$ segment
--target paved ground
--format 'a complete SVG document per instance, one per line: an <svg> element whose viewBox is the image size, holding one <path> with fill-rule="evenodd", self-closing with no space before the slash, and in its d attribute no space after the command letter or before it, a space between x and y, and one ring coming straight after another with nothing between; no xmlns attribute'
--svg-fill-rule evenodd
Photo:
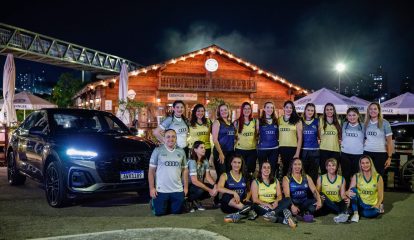
<svg viewBox="0 0 414 240"><path fill-rule="evenodd" d="M0 168L0 239L16 239L37 238L111 231L110 235L95 237L98 235L76 236L71 236L72 239L161 239L175 239L186 240L185 236L191 236L195 239L209 239L208 235L200 236L195 236L196 232L189 234L176 228L199 229L216 233L231 239L334 239L412 239L414 235L414 194L399 192L386 192L385 197L385 205L386 213L379 218L371 220L363 219L357 224L335 224L332 220L332 215L317 218L316 223L299 223L297 230L292 230L284 225L267 223L262 218L255 221L243 221L237 224L224 224L221 210L213 210L173 216L159 217L152 216L143 197L138 197L136 193L125 193L101 195L78 201L74 205L61 209L55 209L48 206L44 196L44 192L40 185L28 179L24 186L12 187L7 185L5 168ZM156 227L171 228L166 230L158 231L150 230ZM127 229L144 229L148 229L138 233L134 230L123 231Z"/></svg>

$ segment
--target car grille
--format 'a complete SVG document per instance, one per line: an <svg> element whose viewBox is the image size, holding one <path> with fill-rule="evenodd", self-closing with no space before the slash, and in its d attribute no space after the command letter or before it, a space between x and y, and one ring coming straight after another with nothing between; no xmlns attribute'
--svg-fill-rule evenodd
<svg viewBox="0 0 414 240"><path fill-rule="evenodd" d="M109 157L110 158L100 159L95 162L97 171L103 182L108 183L113 183L120 182L120 171L139 170L145 170L146 174L149 167L149 161L151 156L151 152L138 152L136 153L127 153ZM128 181L121 181L123 182L129 182ZM132 181L137 181L135 180L129 180Z"/></svg>

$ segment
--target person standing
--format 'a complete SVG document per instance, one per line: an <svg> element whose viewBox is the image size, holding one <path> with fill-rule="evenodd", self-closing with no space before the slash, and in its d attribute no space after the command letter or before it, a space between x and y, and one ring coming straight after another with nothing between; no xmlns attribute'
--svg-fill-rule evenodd
<svg viewBox="0 0 414 240"><path fill-rule="evenodd" d="M204 144L206 152L205 155L206 159L209 160L211 153L211 149L210 136L212 127L212 123L210 119L206 118L205 113L206 112L205 107L201 104L196 104L192 110L192 112L189 127L189 135L188 140L189 148L192 149L194 142L198 141L202 141Z"/></svg>
<svg viewBox="0 0 414 240"><path fill-rule="evenodd" d="M319 129L320 133L320 168L321 174L326 174L325 161L330 158L340 159L340 151L341 129L340 122L337 116L335 106L331 103L327 103L324 108L323 116L320 120L320 125Z"/></svg>
<svg viewBox="0 0 414 240"><path fill-rule="evenodd" d="M260 118L258 122L259 128L259 134L258 145L257 147L258 151L259 169L261 169L262 164L265 162L269 162L271 166L272 173L271 174L275 177L275 172L279 169L278 156L279 141L278 140L278 123L277 118L275 114L274 104L271 102L266 102ZM277 179L279 176L276 176Z"/></svg>
<svg viewBox="0 0 414 240"><path fill-rule="evenodd" d="M363 153L365 134L365 126L360 122L360 118L358 108L352 107L347 110L347 116L346 114L347 121L343 124L342 129L341 155L341 167L342 173L345 178L347 186L348 189L350 183L351 177L358 172L359 166L359 160Z"/></svg>
<svg viewBox="0 0 414 240"><path fill-rule="evenodd" d="M164 139L163 136L165 129L172 129L176 131L177 137L177 146L181 148L185 151L187 157L188 155L188 146L187 139L188 129L187 120L185 116L185 106L184 102L180 100L173 101L173 110L172 114L162 121L162 122L157 128L153 130L153 134L162 144Z"/></svg>
<svg viewBox="0 0 414 240"><path fill-rule="evenodd" d="M303 143L301 156L304 166L303 166L305 171L312 179L315 183L317 181L318 175L320 155L319 152L319 120L316 116L316 106L312 103L307 103L304 110L304 115L302 119L303 131Z"/></svg>
<svg viewBox="0 0 414 240"><path fill-rule="evenodd" d="M383 118L381 111L381 107L378 103L372 102L374 103L369 104L365 120L365 125L366 131L365 135L366 139L364 147L364 155L370 156L373 161L375 168L380 175L384 178L384 170L390 166L393 152L392 131L389 122Z"/></svg>
<svg viewBox="0 0 414 240"><path fill-rule="evenodd" d="M236 153L242 156L247 166L247 173L252 177L256 169L257 155L257 137L256 139L257 131L257 127L256 120L252 116L252 108L250 103L244 102L241 106L241 112L240 116L233 124L237 131L237 134L235 150Z"/></svg>
<svg viewBox="0 0 414 240"><path fill-rule="evenodd" d="M175 130L171 129L165 130L163 142L165 143L154 149L151 156L149 165L148 178L151 201L151 204L154 215L159 216L170 214L178 214L182 213L185 195L186 197L188 190L188 173L186 155L182 148L176 148L177 136Z"/></svg>
<svg viewBox="0 0 414 240"><path fill-rule="evenodd" d="M290 164L294 158L299 158L302 144L302 123L297 113L293 101L286 101L284 104L284 116L279 117L278 121L279 129L279 154L280 154L283 166L282 173L283 177L287 174Z"/></svg>

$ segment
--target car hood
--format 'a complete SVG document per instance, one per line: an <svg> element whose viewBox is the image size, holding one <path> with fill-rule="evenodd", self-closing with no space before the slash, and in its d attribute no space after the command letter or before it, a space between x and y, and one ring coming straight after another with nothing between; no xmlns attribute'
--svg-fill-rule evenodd
<svg viewBox="0 0 414 240"><path fill-rule="evenodd" d="M152 151L155 146L151 142L139 137L130 135L122 135L108 134L98 133L84 134L78 133L80 134L76 134L64 135L56 136L55 140L55 144L59 146L62 150L72 148L83 151L94 151L102 153L107 152L115 153L128 152L148 151Z"/></svg>

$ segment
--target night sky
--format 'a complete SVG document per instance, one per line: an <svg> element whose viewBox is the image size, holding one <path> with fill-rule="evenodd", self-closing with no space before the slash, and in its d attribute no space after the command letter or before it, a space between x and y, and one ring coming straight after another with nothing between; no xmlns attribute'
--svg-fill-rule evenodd
<svg viewBox="0 0 414 240"><path fill-rule="evenodd" d="M15 1L2 4L0 22L15 26L125 58L144 65L154 64L210 45L216 44L242 58L308 89L333 88L337 86L337 74L332 70L336 61L343 61L348 68L341 78L344 83L357 76L366 75L375 71L379 65L387 72L391 92L398 92L401 78L406 77L414 78L414 8L410 7L410 1L361 1L289 1L205 1L111 1L111 5L99 1L82 1ZM35 64L17 60L17 68L43 68L43 64ZM51 79L66 69L47 67ZM0 57L0 62L3 66L5 57Z"/></svg>

